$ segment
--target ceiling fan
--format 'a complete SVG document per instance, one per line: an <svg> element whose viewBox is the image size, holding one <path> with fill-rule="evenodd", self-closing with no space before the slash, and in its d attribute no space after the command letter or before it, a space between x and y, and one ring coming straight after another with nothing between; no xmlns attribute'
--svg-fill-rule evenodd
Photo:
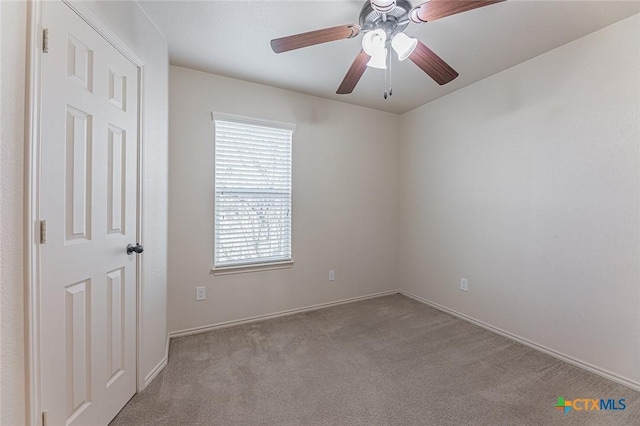
<svg viewBox="0 0 640 426"><path fill-rule="evenodd" d="M271 46L275 54L332 41L353 38L363 32L362 49L351 65L338 89L336 94L348 94L352 92L368 66L386 70L387 83L390 79L388 67L391 49L396 52L401 62L408 58L440 85L448 83L457 77L458 73L443 60L419 40L407 36L404 31L410 23L424 23L500 2L505 0L430 0L414 8L408 0L367 0L360 11L359 24L343 25L289 36L271 40ZM384 91L384 98L393 93L389 85L389 89Z"/></svg>

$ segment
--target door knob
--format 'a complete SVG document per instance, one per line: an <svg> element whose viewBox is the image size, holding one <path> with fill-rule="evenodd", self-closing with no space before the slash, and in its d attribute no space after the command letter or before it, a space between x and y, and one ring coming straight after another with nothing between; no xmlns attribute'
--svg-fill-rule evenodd
<svg viewBox="0 0 640 426"><path fill-rule="evenodd" d="M126 249L127 254L129 255L135 252L137 254L139 254L143 252L144 250L143 246L137 243L135 244L136 245L129 243Z"/></svg>

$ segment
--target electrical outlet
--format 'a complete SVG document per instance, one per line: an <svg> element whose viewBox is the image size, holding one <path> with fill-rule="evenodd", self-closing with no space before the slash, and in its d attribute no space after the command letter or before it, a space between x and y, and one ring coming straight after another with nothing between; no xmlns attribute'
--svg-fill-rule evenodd
<svg viewBox="0 0 640 426"><path fill-rule="evenodd" d="M200 287L196 287L196 301L201 301L206 299L206 287L202 286Z"/></svg>
<svg viewBox="0 0 640 426"><path fill-rule="evenodd" d="M468 291L468 280L465 278L461 278L460 281L460 290L464 291Z"/></svg>
<svg viewBox="0 0 640 426"><path fill-rule="evenodd" d="M330 270L329 273L329 281L334 281L335 279L335 272L334 270Z"/></svg>

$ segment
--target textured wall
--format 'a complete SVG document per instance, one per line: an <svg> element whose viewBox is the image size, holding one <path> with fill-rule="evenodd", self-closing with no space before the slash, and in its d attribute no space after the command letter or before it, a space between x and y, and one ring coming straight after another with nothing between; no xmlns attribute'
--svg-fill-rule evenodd
<svg viewBox="0 0 640 426"><path fill-rule="evenodd" d="M0 3L0 183L1 190L0 209L0 425L23 425L25 416L25 386L23 284L23 190L24 93L25 89L26 2L1 2Z"/></svg>
<svg viewBox="0 0 640 426"><path fill-rule="evenodd" d="M390 114L283 90L171 66L170 80L169 328L171 332L374 293L396 288L395 247L397 212L397 115ZM297 124L293 142L293 257L296 264L290 269L217 276L209 274L213 261L213 194L214 174L213 161L214 135L211 111ZM207 301L195 302L195 286L207 286ZM329 269L336 270L336 281L328 282Z"/></svg>
<svg viewBox="0 0 640 426"><path fill-rule="evenodd" d="M636 15L417 109L401 116L400 163L400 286L427 299L640 384L640 133L640 15ZM469 278L469 293L458 290L460 277Z"/></svg>

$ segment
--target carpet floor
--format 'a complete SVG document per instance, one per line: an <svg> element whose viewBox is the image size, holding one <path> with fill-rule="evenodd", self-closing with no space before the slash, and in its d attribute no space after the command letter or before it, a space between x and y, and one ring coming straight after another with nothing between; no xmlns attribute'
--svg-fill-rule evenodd
<svg viewBox="0 0 640 426"><path fill-rule="evenodd" d="M492 425L640 425L640 393L580 369L401 295L392 295L171 340L169 364L146 389L133 397L111 424L119 425ZM566 398L625 399L626 410L570 411L566 415L554 408L559 396Z"/></svg>

